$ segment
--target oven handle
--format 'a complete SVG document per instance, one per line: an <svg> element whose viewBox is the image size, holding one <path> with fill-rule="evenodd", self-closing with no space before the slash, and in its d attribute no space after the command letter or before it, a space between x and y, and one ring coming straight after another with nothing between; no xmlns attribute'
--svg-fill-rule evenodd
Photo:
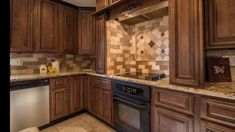
<svg viewBox="0 0 235 132"><path fill-rule="evenodd" d="M127 104L129 104L134 107L142 109L146 109L146 105L142 104L141 105L139 104L135 104L126 100L122 99L118 97L114 96L113 99L123 102Z"/></svg>

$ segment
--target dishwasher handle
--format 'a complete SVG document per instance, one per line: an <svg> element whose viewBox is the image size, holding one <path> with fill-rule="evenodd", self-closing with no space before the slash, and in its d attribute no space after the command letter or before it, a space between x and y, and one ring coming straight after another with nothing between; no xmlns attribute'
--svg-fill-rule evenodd
<svg viewBox="0 0 235 132"><path fill-rule="evenodd" d="M41 86L45 86L49 85L49 80L47 79L42 79L38 80L34 80L26 81L11 83L10 86L10 91L12 91L22 89L32 88Z"/></svg>

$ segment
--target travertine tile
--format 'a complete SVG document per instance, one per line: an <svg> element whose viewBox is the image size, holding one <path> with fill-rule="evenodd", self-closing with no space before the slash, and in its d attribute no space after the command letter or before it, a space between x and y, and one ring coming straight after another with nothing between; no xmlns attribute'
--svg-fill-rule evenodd
<svg viewBox="0 0 235 132"><path fill-rule="evenodd" d="M41 131L42 132L115 132L115 130L114 130L100 121L93 117L87 113L84 113L80 115L55 125Z"/></svg>

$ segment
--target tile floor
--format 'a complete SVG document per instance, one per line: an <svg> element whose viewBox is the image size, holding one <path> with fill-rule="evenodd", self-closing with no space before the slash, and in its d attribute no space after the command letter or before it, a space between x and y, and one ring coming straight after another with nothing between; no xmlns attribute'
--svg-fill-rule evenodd
<svg viewBox="0 0 235 132"><path fill-rule="evenodd" d="M100 121L93 117L87 113L83 113L83 114L77 116L73 118L69 119L65 121L50 127L42 130L39 132L117 132L111 128Z"/></svg>

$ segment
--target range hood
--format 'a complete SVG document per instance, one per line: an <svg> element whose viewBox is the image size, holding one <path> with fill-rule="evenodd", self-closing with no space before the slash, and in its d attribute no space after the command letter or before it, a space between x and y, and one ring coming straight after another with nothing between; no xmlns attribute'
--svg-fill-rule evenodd
<svg viewBox="0 0 235 132"><path fill-rule="evenodd" d="M132 25L146 21L158 18L168 15L168 1L163 1L165 2L160 2L159 4L153 5L147 7L130 13L128 12L123 13L118 16L115 20L117 20L122 23L129 25Z"/></svg>

